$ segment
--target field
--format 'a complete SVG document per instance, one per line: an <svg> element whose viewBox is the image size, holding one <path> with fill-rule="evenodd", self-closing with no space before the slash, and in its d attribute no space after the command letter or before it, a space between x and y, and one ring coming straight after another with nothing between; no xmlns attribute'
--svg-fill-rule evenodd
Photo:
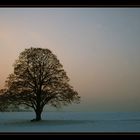
<svg viewBox="0 0 140 140"><path fill-rule="evenodd" d="M32 112L1 112L0 115L0 132L51 132L140 132L140 114L139 112L127 113L109 113L105 113L82 112L43 112L42 117L43 120L39 122L30 122L31 119L33 119L35 114Z"/></svg>

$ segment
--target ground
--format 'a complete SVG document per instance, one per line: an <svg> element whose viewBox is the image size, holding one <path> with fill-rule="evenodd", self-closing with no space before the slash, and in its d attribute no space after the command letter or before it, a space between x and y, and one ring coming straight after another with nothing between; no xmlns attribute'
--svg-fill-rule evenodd
<svg viewBox="0 0 140 140"><path fill-rule="evenodd" d="M30 120L34 118L35 114L32 112L1 112L0 115L0 132L51 132L140 132L140 114L139 112L129 113L120 113L116 112L112 113L108 113L78 112L43 112L42 117L43 120L39 122L31 122Z"/></svg>

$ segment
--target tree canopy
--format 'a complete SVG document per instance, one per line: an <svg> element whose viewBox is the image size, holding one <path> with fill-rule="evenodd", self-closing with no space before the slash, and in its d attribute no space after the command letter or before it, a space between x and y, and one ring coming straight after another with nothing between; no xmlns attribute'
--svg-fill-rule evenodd
<svg viewBox="0 0 140 140"><path fill-rule="evenodd" d="M0 103L1 107L0 108L5 108L11 104L18 105L25 105L31 108L35 111L36 115L36 119L34 120L38 121L41 120L41 114L45 105L50 105L56 107L62 107L60 106L71 104L72 102L77 103L79 103L80 99L77 92L74 89L69 83L69 79L60 62L57 58L55 54L54 54L48 49L40 48L36 48L30 47L32 48L26 49L20 53L19 58L15 61L14 66L14 72L8 76L6 83L5 88L0 91Z"/></svg>

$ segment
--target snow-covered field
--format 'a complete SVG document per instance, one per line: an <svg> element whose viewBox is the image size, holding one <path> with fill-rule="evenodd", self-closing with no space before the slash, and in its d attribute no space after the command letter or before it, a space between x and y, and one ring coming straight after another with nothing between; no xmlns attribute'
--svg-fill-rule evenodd
<svg viewBox="0 0 140 140"><path fill-rule="evenodd" d="M31 119L33 119L35 114L32 112L2 112L4 113L0 113L0 132L140 132L140 112L128 113L103 113L83 112L43 112L42 117L43 120L39 122L30 122Z"/></svg>

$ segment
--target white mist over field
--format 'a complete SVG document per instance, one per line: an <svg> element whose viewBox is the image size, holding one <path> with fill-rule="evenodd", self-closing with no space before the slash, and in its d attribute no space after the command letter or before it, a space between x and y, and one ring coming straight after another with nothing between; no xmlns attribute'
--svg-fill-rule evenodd
<svg viewBox="0 0 140 140"><path fill-rule="evenodd" d="M109 113L97 112L99 113L91 112L43 112L42 117L43 120L39 122L30 122L31 119L33 119L35 114L32 112L2 112L4 113L0 113L0 132L46 132L44 133L51 132L101 132L140 132L140 112L125 113L113 112L115 113L107 112Z"/></svg>

